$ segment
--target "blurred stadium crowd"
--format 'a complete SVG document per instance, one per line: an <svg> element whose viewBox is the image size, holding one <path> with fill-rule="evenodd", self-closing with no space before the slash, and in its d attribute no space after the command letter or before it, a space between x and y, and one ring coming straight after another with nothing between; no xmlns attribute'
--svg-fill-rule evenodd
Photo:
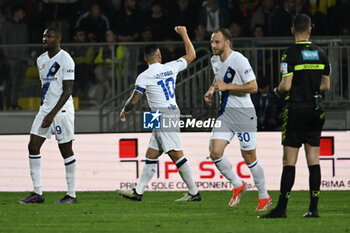
<svg viewBox="0 0 350 233"><path fill-rule="evenodd" d="M172 30L173 26L178 25L186 26L193 40L207 40L211 32L219 27L228 27L234 37L254 36L255 33L259 33L263 36L290 36L290 27L293 16L299 13L305 13L311 16L313 21L313 36L342 35L349 35L349 18L350 6L349 0L208 0L82 0L0 0L0 28L7 20L11 20L14 8L22 8L24 16L24 21L28 29L28 42L37 43L41 40L42 32L45 26L54 22L59 23L63 31L63 42L73 41L77 30L83 30L87 36L87 42L101 42L106 41L104 33L110 28L117 36L116 40L121 42L140 41L150 41L175 40L179 39ZM2 41L3 44L9 41Z"/></svg>
<svg viewBox="0 0 350 233"><path fill-rule="evenodd" d="M180 39L173 30L175 25L185 25L193 42L209 41L211 32L221 27L229 28L233 38L246 37L291 37L290 31L292 19L297 13L305 13L311 16L313 23L313 36L350 35L350 0L157 0L153 1L147 0L0 0L0 110L32 110L30 104L26 103L26 109L19 102L19 97L23 96L40 98L40 88L38 92L35 87L27 82L27 87L23 87L23 80L34 80L39 81L35 61L42 51L37 47L12 47L7 44L40 44L42 40L42 34L45 28L54 25L62 30L62 42L77 45L81 43L91 43L92 46L84 45L67 47L76 64L76 77L73 95L80 99L80 109L84 108L83 103L85 99L90 101L87 107L97 107L121 91L126 91L117 84L121 77L126 77L126 86L132 85L138 72L143 71L146 67L141 53L134 53L129 47L121 45L113 46L103 46L95 43L171 41L176 41ZM278 124L280 104L271 94L271 83L266 79L258 79L260 91L258 96L252 97L257 107L257 111L263 113L262 124L265 129L276 128ZM170 46L166 46L162 52L164 61L175 59L182 55L182 51ZM112 69L112 55L116 60ZM262 76L258 66L257 76ZM28 89L34 92L27 94ZM113 85L113 70L115 81Z"/></svg>

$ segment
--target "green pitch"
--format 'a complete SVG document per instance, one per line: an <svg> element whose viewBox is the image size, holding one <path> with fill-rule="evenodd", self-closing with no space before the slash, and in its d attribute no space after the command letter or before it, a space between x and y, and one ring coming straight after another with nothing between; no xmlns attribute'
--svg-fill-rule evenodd
<svg viewBox="0 0 350 233"><path fill-rule="evenodd" d="M255 210L257 203L257 191L249 191L244 194L239 205L235 208L228 207L231 192L225 191L201 191L202 202L183 203L173 202L177 198L181 197L183 192L146 192L142 202L135 202L124 199L113 192L78 192L78 204L55 204L54 202L63 197L65 193L49 192L45 193L46 199L44 204L19 204L18 200L27 196L29 193L10 193L0 192L0 232L110 232L202 232L256 232L261 233L266 232L270 233L275 232L350 232L350 191L322 191L321 194L319 210L321 217L317 219L304 219L300 217L306 212L308 205L308 191L294 191L289 202L287 219L258 219ZM279 192L270 192L275 207Z"/></svg>

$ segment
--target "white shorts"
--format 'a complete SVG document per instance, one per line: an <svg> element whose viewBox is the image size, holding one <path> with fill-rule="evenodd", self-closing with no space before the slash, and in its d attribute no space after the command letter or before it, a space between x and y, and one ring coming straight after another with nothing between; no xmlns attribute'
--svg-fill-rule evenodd
<svg viewBox="0 0 350 233"><path fill-rule="evenodd" d="M241 150L249 151L250 150L255 150L257 141L256 137L257 123L256 116L254 108L227 108L225 112L216 119L222 123L219 127L213 127L210 139L222 139L230 142L236 133L240 142L240 146Z"/></svg>
<svg viewBox="0 0 350 233"><path fill-rule="evenodd" d="M50 139L52 134L55 134L57 142L60 144L66 143L74 140L74 109L72 110L60 110L56 115L50 127L42 128L41 125L43 120L47 114L41 111L38 112L32 125L30 133L44 138Z"/></svg>
<svg viewBox="0 0 350 233"><path fill-rule="evenodd" d="M237 132L237 136L240 142L240 146L241 150L247 150L245 151L254 150L256 147L256 132ZM212 131L210 139L222 139L228 141L229 144L230 142L236 133L232 131L230 132L218 132Z"/></svg>
<svg viewBox="0 0 350 233"><path fill-rule="evenodd" d="M183 150L181 137L180 132L164 132L160 130L156 129L158 130L153 130L150 140L149 145L150 148L166 153L172 150L176 151L180 151Z"/></svg>

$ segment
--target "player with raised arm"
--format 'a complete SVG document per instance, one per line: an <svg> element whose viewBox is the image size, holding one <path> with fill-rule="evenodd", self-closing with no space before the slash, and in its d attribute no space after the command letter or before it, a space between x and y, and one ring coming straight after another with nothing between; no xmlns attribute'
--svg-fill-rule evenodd
<svg viewBox="0 0 350 233"><path fill-rule="evenodd" d="M265 211L272 203L265 186L265 181L264 172L256 157L256 138L257 120L255 110L252 102L250 98L250 93L255 93L257 90L256 78L248 60L241 53L234 51L230 48L230 40L231 36L229 30L222 28L213 32L211 39L211 44L213 55L211 62L215 77L212 85L206 93L204 98L208 105L212 105L211 99L215 91L220 92L221 100L221 105L217 120L221 121L221 127L214 127L211 135L209 149L211 158L222 175L231 182L234 188L232 198L229 203L230 208L236 206L239 202L242 194L246 191L247 187L246 182L242 181L232 169L232 164L224 154L224 150L236 133L240 142L241 154L252 174L254 182L259 192L259 196L258 205L256 211Z"/></svg>
<svg viewBox="0 0 350 233"><path fill-rule="evenodd" d="M186 55L176 60L161 65L162 56L159 48L155 45L151 45L145 48L144 57L149 66L147 70L141 73L137 78L134 91L126 103L120 114L121 121L126 121L126 117L140 99L145 92L148 102L152 111L156 111L157 117L161 114L163 118L168 116L172 120L179 120L180 112L176 102L175 91L175 86L177 74L184 69L195 59L196 55L194 48L188 36L186 27L181 26L177 26L173 29L182 37L185 47ZM143 196L144 190L156 171L156 167L158 162L158 158L163 152L168 154L177 167L181 177L188 187L188 192L181 198L175 201L200 201L201 197L194 181L192 169L183 152L180 130L177 126L167 131L162 128L153 130L149 145L146 154L146 161L142 171L140 179L136 187L131 190L116 190L122 197L137 201L141 201Z"/></svg>
<svg viewBox="0 0 350 233"><path fill-rule="evenodd" d="M43 43L44 47L47 51L38 57L37 64L43 90L40 109L34 120L30 133L30 140L28 145L30 172L34 188L34 192L27 198L20 200L20 203L40 203L44 202L45 198L42 192L41 177L41 158L40 149L46 139L51 137L51 134L55 134L61 154L64 160L68 190L67 194L60 200L55 203L73 203L77 202L75 190L75 182L76 160L72 148L72 142L74 139L74 111L73 100L71 95L74 81L74 71L75 65L73 60L67 52L60 48L61 34L59 30L50 26L43 32Z"/></svg>

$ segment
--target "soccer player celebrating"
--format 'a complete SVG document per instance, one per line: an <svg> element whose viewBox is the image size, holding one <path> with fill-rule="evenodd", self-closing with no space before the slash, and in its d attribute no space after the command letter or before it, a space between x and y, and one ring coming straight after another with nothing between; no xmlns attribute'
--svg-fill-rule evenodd
<svg viewBox="0 0 350 233"><path fill-rule="evenodd" d="M259 192L259 196L258 205L255 211L265 211L272 203L265 186L265 181L264 172L256 157L256 136L257 120L253 104L250 98L250 93L255 93L257 90L257 85L254 73L248 61L241 53L234 51L230 48L230 40L231 36L229 30L222 28L213 32L211 39L211 45L213 54L211 61L215 77L213 83L205 95L204 98L207 104L211 105L211 99L215 91L220 92L221 100L221 105L217 121L221 121L221 126L213 128L210 140L209 150L211 158L222 175L230 181L234 187L232 198L229 203L230 208L236 206L239 202L242 194L246 191L247 187L246 182L242 181L232 169L232 164L224 154L224 150L236 133L240 143L241 153L245 161L253 176L254 182Z"/></svg>
<svg viewBox="0 0 350 233"><path fill-rule="evenodd" d="M276 95L286 95L287 105L283 113L282 141L283 149L283 169L281 177L280 194L277 206L265 215L259 216L259 218L283 218L287 217L287 205L291 190L293 186L295 177L295 167L297 160L299 148L304 144L309 173L310 202L308 211L302 217L319 217L318 208L318 201L320 193L321 175L319 161L320 138L325 119L325 115L320 105L320 91L327 91L330 87L330 67L328 59L324 51L320 48L312 44L309 40L311 33L311 20L309 16L305 14L299 14L293 19L291 31L295 38L296 44L288 48L283 55L281 60L280 69L282 75L282 79L278 87L275 88Z"/></svg>
<svg viewBox="0 0 350 233"><path fill-rule="evenodd" d="M55 203L73 203L77 202L75 190L75 180L76 160L72 148L72 142L74 139L74 111L73 100L71 94L74 81L74 71L75 65L73 60L67 52L60 48L61 34L59 30L50 26L43 32L43 43L44 47L47 51L38 57L37 64L43 89L41 106L39 111L34 120L30 133L30 140L28 145L29 155L30 172L34 188L34 192L27 198L19 201L22 203L40 203L44 202L45 198L42 192L41 177L41 158L40 149L46 139L51 137L51 134L55 134L61 154L64 160L68 190L67 194L60 200Z"/></svg>
<svg viewBox="0 0 350 233"><path fill-rule="evenodd" d="M148 102L152 111L157 111L155 117L159 117L159 114L162 114L162 119L167 118L178 122L180 113L176 102L175 91L175 86L177 73L185 69L195 59L196 55L194 48L188 36L186 27L181 26L177 26L173 29L182 37L185 47L186 55L177 60L172 61L164 64L160 64L162 59L160 49L155 45L151 45L145 48L144 54L144 58L149 67L137 77L135 89L122 110L120 114L121 121L126 121L126 117L140 99L143 93L146 93ZM148 183L154 175L158 161L158 158L163 152L168 154L177 167L181 177L186 184L189 191L181 198L175 201L200 201L201 197L194 182L192 169L183 152L179 127L173 127L171 130L162 128L153 130L148 149L146 153L146 161L142 171L140 179L136 187L131 190L116 190L122 197L137 201L141 201L143 196L144 191Z"/></svg>

